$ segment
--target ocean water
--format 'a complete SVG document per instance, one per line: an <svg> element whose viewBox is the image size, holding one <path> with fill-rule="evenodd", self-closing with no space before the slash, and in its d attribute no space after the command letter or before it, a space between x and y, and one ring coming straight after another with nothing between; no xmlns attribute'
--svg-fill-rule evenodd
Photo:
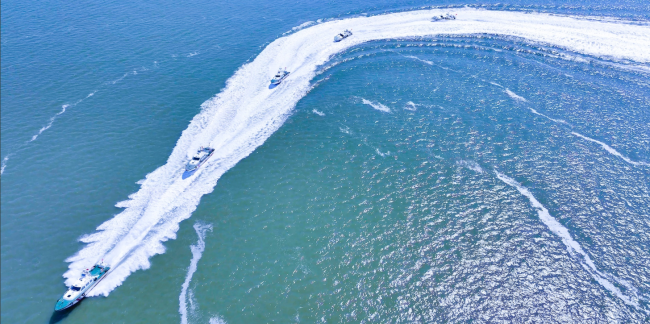
<svg viewBox="0 0 650 324"><path fill-rule="evenodd" d="M373 1L339 2L136 3L96 2L55 3L11 0L2 2L1 147L1 294L3 323L74 323L92 321L137 323L376 322L546 322L551 323L650 322L650 56L650 4L644 1L472 2ZM82 269L104 259L114 270L72 310L54 314L53 305ZM209 145L217 149L211 160L189 179L181 179L183 164L198 147ZM267 81L280 66L293 72L282 85L270 90ZM457 21L429 22L431 15L449 12L457 14ZM332 37L347 27L354 36L334 45Z"/></svg>

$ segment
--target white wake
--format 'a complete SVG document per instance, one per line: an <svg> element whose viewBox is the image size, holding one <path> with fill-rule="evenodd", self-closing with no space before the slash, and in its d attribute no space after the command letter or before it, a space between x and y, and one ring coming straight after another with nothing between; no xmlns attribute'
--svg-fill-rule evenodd
<svg viewBox="0 0 650 324"><path fill-rule="evenodd" d="M571 132L573 135L581 138L588 141L599 144L604 149L611 154L618 157L622 159L626 162L633 165L638 166L650 166L650 163L642 162L637 162L630 159L603 142L585 136L576 132Z"/></svg>
<svg viewBox="0 0 650 324"><path fill-rule="evenodd" d="M327 62L333 55L353 46L374 40L434 36L444 34L473 34L482 33L512 36L552 45L583 54L645 63L650 61L650 27L616 22L609 22L550 15L464 9L456 10L458 20L430 23L431 16L447 13L446 9L414 11L330 21L305 28L271 43L251 62L244 65L228 80L225 89L202 105L202 110L191 122L178 141L166 164L147 175L139 191L129 196L129 200L116 204L125 209L113 218L100 225L95 232L79 239L87 245L68 259L69 269L64 275L69 286L79 275L82 270L103 258L114 270L91 292L95 295L107 295L118 286L133 272L150 267L149 258L165 251L163 241L175 238L180 222L190 217L203 195L211 192L223 174L256 149L282 125L297 103L310 89L310 80L317 74L317 68ZM190 178L182 180L184 162L200 147L208 145L216 149L213 157ZM269 81L276 69L286 67L292 74L276 89L269 89ZM334 35L346 29L354 30L354 36L338 43L332 41Z"/></svg>
<svg viewBox="0 0 650 324"><path fill-rule="evenodd" d="M374 109L375 109L379 111L387 113L391 113L391 109L383 104L378 102L374 102L363 98L361 98L363 104L368 105Z"/></svg>
<svg viewBox="0 0 650 324"><path fill-rule="evenodd" d="M548 116L538 112L538 111L534 109L529 107L532 113L546 118L552 121L557 123L561 123L569 125L565 120L558 119L552 118Z"/></svg>
<svg viewBox="0 0 650 324"><path fill-rule="evenodd" d="M589 256L582 248L579 243L572 238L567 228L557 221L541 203L534 197L530 191L515 180L500 173L495 171L497 177L505 183L517 189L523 195L528 198L532 206L537 212L540 219L549 229L553 233L559 237L562 241L571 255L578 254L582 259L581 263L584 267L600 285L615 295L628 305L639 308L637 289L625 281L610 274L606 274L598 271L595 265ZM626 295L606 278L610 278L623 285L627 288L632 297Z"/></svg>
<svg viewBox="0 0 650 324"><path fill-rule="evenodd" d="M508 89L505 89L504 93L505 92L509 96L516 101L527 102L527 101L524 97L520 96Z"/></svg>
<svg viewBox="0 0 650 324"><path fill-rule="evenodd" d="M205 247L205 236L207 231L212 231L212 226L195 223L194 228L198 237L196 245L189 246L193 256L190 263L184 283L182 285L181 293L179 296L179 313L181 316L181 324L188 324L188 314L187 303L188 299L187 294L192 277L197 269L198 262L201 258ZM193 304L194 302L190 295L189 300L193 307L190 309L194 310L196 306Z"/></svg>

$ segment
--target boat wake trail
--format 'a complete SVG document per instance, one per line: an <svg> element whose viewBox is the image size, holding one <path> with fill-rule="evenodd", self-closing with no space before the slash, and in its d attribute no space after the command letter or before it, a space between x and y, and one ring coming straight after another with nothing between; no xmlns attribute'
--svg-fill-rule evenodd
<svg viewBox="0 0 650 324"><path fill-rule="evenodd" d="M47 125L42 127L38 132L37 134L33 135L31 139L27 143L35 141L38 137L40 135L45 131L52 127L52 126L54 122L58 117L59 116L66 112L67 109L75 106L87 99L93 96L97 91L97 89L89 94L84 98L79 100L72 104L65 104L61 106L62 110L58 113L51 117Z"/></svg>
<svg viewBox="0 0 650 324"><path fill-rule="evenodd" d="M187 324L188 322L187 316L188 316L187 302L188 302L187 294L190 282L194 273L197 269L197 265L202 256L202 254L205 248L205 236L208 231L212 231L212 226L195 223L194 228L198 237L196 245L189 246L193 256L184 282L182 288L179 298L179 312L181 316L181 324ZM191 295L189 301L191 305L191 310L193 311L197 308Z"/></svg>
<svg viewBox="0 0 650 324"><path fill-rule="evenodd" d="M523 195L529 199L532 207L536 210L541 221L548 227L550 231L557 235L562 241L571 255L575 257L575 253L582 257L581 264L592 276L599 284L619 298L626 304L639 309L639 298L637 289L627 282L610 274L603 273L597 270L595 265L589 256L582 248L579 243L572 238L567 228L557 221L539 201L534 197L530 191L515 180L504 175L497 171L495 171L498 178L506 184L515 188ZM630 296L626 295L609 280L613 280L626 287L627 291Z"/></svg>
<svg viewBox="0 0 650 324"><path fill-rule="evenodd" d="M378 102L374 102L363 98L359 98L361 99L363 104L368 105L377 110L383 112L387 113L391 113L391 109L388 107Z"/></svg>
<svg viewBox="0 0 650 324"><path fill-rule="evenodd" d="M445 14L448 10L423 10L330 21L307 27L272 42L252 61L239 68L219 94L202 104L202 109L182 134L165 164L146 176L139 191L129 196L128 200L117 204L123 211L98 227L96 232L82 237L80 241L86 244L79 252L68 258L69 269L64 275L68 285L79 276L82 270L103 258L114 270L91 292L96 295L107 295L124 281L133 271L150 268L149 257L165 252L163 242L175 238L180 222L190 217L204 195L212 192L221 176L261 145L282 125L298 102L313 87L309 84L321 67L335 55L353 46L376 40L419 37L433 37L437 35L497 34L521 38L585 54L645 64L650 61L650 27L617 22L580 19L570 17L502 11L489 11L466 8L457 10L457 19L440 24L430 22L431 16ZM184 164L200 146L209 146L216 149L213 157L188 179L182 179ZM274 89L269 89L269 81L279 67L286 67L292 74ZM354 30L354 35L338 43L332 42L332 36L346 29Z"/></svg>
<svg viewBox="0 0 650 324"><path fill-rule="evenodd" d="M67 109L75 106L79 104L85 100L95 95L98 90L94 90L94 91L90 93L84 98L78 100L72 104L65 104L61 106L61 111L57 113L49 119L48 123L39 130L38 133L33 135L31 139L22 144L19 149L24 148L28 144L36 140L41 134L47 130L52 127L56 119L67 111ZM0 175L2 175L7 165L8 160L11 155L17 152L14 151L14 153L9 154L3 159L2 164L0 171Z"/></svg>
<svg viewBox="0 0 650 324"><path fill-rule="evenodd" d="M12 155L10 154L8 154L3 160L0 169L0 175L2 175L3 174L10 156Z"/></svg>
<svg viewBox="0 0 650 324"><path fill-rule="evenodd" d="M418 57L410 55L404 55L404 57L413 59L419 61L428 65L434 65L434 63L430 61L422 59Z"/></svg>
<svg viewBox="0 0 650 324"><path fill-rule="evenodd" d="M528 101L523 97L520 96L508 89L504 89L506 90L504 92L513 99L517 101L526 102Z"/></svg>
<svg viewBox="0 0 650 324"><path fill-rule="evenodd" d="M554 122L558 123L562 123L568 125L569 125L565 120L557 119L552 118L543 114L538 112L538 111L534 109L529 107L532 113L546 118Z"/></svg>
<svg viewBox="0 0 650 324"><path fill-rule="evenodd" d="M571 132L573 135L579 137L588 141L596 143L602 146L605 150L613 155L618 157L622 159L626 162L633 165L638 166L650 166L650 163L633 161L620 153L613 148L606 144L597 140L590 138L575 132Z"/></svg>

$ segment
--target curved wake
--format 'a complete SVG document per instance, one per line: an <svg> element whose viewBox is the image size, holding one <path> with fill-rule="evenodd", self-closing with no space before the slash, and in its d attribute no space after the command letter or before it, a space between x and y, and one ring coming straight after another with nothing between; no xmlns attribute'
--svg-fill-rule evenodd
<svg viewBox="0 0 650 324"><path fill-rule="evenodd" d="M619 298L625 303L638 309L640 304L638 302L639 298L637 289L625 281L613 275L600 272L596 267L593 261L590 257L582 248L579 243L574 240L566 227L556 220L542 204L534 197L530 191L515 180L495 170L496 177L508 185L513 187L523 195L528 198L532 206L537 212L540 219L549 229L552 232L560 238L566 247L567 250L573 257L575 252L582 257L581 264L592 276L599 284ZM611 279L626 287L628 292L632 297L625 295L620 289L610 282Z"/></svg>
<svg viewBox="0 0 650 324"><path fill-rule="evenodd" d="M129 196L129 200L116 204L125 210L99 226L96 232L80 239L86 246L68 259L69 269L64 275L69 286L83 269L103 258L115 270L92 291L92 295L107 295L136 270L150 268L149 257L165 252L163 241L175 238L180 222L190 217L203 195L211 192L221 176L258 147L281 126L297 103L311 89L310 81L317 73L317 68L327 62L332 56L353 46L370 41L394 38L425 37L443 34L470 34L485 33L512 36L549 44L584 54L646 63L650 61L650 27L615 22L608 22L539 14L462 9L454 11L459 17L454 21L431 23L430 18L449 10L423 10L331 21L305 28L271 43L251 62L241 67L228 81L224 90L202 105L202 112L193 119L178 141L167 163L146 176L139 191ZM185 180L181 178L184 163L199 147L208 145L216 149L214 156L191 177ZM268 81L278 67L286 67L292 73L281 85L269 90ZM354 36L338 43L332 43L332 36L344 29L354 29Z"/></svg>

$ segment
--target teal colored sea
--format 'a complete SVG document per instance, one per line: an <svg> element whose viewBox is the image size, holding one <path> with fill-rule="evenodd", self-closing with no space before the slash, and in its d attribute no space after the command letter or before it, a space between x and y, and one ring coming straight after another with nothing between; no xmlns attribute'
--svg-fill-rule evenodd
<svg viewBox="0 0 650 324"><path fill-rule="evenodd" d="M8 0L1 3L1 189L1 323L513 323L641 323L650 322L650 3L643 1L317 1L66 2ZM56 313L53 306L87 269L102 261L111 271L73 307ZM186 164L201 147L215 148L211 157L191 174L184 173ZM276 87L269 82L280 68L290 75ZM334 36L348 28L352 36L334 43ZM448 13L456 19L431 19Z"/></svg>

